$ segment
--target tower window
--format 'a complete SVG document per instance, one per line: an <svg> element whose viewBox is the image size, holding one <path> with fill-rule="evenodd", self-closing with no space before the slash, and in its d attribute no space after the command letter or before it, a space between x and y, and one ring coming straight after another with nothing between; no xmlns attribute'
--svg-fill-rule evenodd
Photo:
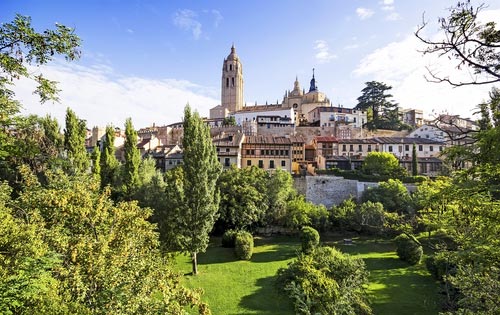
<svg viewBox="0 0 500 315"><path fill-rule="evenodd" d="M232 70L233 72L233 65L231 65L229 67L231 72Z"/></svg>
<svg viewBox="0 0 500 315"><path fill-rule="evenodd" d="M226 87L229 87L229 78L226 78Z"/></svg>
<svg viewBox="0 0 500 315"><path fill-rule="evenodd" d="M230 78L232 79L232 87L236 86L235 85L234 77Z"/></svg>

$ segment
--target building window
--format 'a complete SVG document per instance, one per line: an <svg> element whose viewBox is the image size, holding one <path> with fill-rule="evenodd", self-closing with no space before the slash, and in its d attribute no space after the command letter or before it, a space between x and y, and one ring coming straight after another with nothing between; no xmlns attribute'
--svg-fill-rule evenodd
<svg viewBox="0 0 500 315"><path fill-rule="evenodd" d="M443 147L441 146L439 146L439 151L442 152L443 151Z"/></svg>
<svg viewBox="0 0 500 315"><path fill-rule="evenodd" d="M362 145L358 145L358 152L362 152Z"/></svg>
<svg viewBox="0 0 500 315"><path fill-rule="evenodd" d="M258 162L258 166L259 168L263 168L263 160L259 160Z"/></svg>
<svg viewBox="0 0 500 315"><path fill-rule="evenodd" d="M369 152L373 151L372 150L371 146L369 143L367 150Z"/></svg>
<svg viewBox="0 0 500 315"><path fill-rule="evenodd" d="M286 167L286 161L284 160L281 161L281 166L284 167Z"/></svg>
<svg viewBox="0 0 500 315"><path fill-rule="evenodd" d="M350 147L349 151L352 152L354 152L353 144L351 144Z"/></svg>
<svg viewBox="0 0 500 315"><path fill-rule="evenodd" d="M388 150L389 152L393 152L393 147L392 146L388 146Z"/></svg>
<svg viewBox="0 0 500 315"><path fill-rule="evenodd" d="M409 151L409 145L405 145L405 151Z"/></svg>
<svg viewBox="0 0 500 315"><path fill-rule="evenodd" d="M225 158L225 160L224 165L227 166L225 167L230 166L230 158Z"/></svg>
<svg viewBox="0 0 500 315"><path fill-rule="evenodd" d="M221 149L217 147L216 150L216 152L219 152L220 150Z"/></svg>
<svg viewBox="0 0 500 315"><path fill-rule="evenodd" d="M289 156L289 150L285 150L285 156Z"/></svg>
<svg viewBox="0 0 500 315"><path fill-rule="evenodd" d="M226 87L229 87L229 78L226 78Z"/></svg>
<svg viewBox="0 0 500 315"><path fill-rule="evenodd" d="M230 65L229 67L230 71L233 71L233 65Z"/></svg>
<svg viewBox="0 0 500 315"><path fill-rule="evenodd" d="M234 77L231 78L232 83L232 87L236 86L235 85Z"/></svg>
<svg viewBox="0 0 500 315"><path fill-rule="evenodd" d="M421 145L419 145L418 148L419 151L423 151L423 146Z"/></svg>
<svg viewBox="0 0 500 315"><path fill-rule="evenodd" d="M251 160L247 160L247 166L251 166L252 164Z"/></svg>
<svg viewBox="0 0 500 315"><path fill-rule="evenodd" d="M276 168L275 167L274 162L274 160L270 160L269 164L269 168L272 169Z"/></svg>
<svg viewBox="0 0 500 315"><path fill-rule="evenodd" d="M230 152L230 148L226 148L226 152Z"/></svg>
<svg viewBox="0 0 500 315"><path fill-rule="evenodd" d="M342 147L342 151L346 151L346 144L343 144Z"/></svg>
<svg viewBox="0 0 500 315"><path fill-rule="evenodd" d="M250 155L250 150L247 149L246 151L246 155Z"/></svg>
<svg viewBox="0 0 500 315"><path fill-rule="evenodd" d="M429 149L432 153L433 150L433 148L432 144L429 148Z"/></svg>

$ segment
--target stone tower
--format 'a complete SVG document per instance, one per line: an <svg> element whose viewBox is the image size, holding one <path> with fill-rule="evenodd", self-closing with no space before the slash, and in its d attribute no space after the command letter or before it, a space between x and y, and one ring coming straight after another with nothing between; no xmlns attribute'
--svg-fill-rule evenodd
<svg viewBox="0 0 500 315"><path fill-rule="evenodd" d="M240 111L243 107L243 78L242 65L238 56L236 53L234 45L232 45L231 52L224 61L222 69L221 96L221 103L222 107L227 108L231 112Z"/></svg>

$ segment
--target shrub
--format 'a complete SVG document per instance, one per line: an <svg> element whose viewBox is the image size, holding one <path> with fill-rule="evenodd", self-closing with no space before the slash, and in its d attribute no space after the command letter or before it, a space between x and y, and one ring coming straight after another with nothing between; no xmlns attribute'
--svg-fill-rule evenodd
<svg viewBox="0 0 500 315"><path fill-rule="evenodd" d="M277 273L276 284L281 291L287 294L294 304L296 314L361 314L366 315L372 313L367 301L364 287L368 282L367 278L368 274L366 270L364 261L360 258L354 258L331 247L323 247L319 246L309 255L300 253L296 259L288 264L288 268L280 268Z"/></svg>
<svg viewBox="0 0 500 315"><path fill-rule="evenodd" d="M235 246L235 239L237 232L238 231L230 229L226 231L225 231L222 237L222 246L228 248L234 248Z"/></svg>
<svg viewBox="0 0 500 315"><path fill-rule="evenodd" d="M429 272L436 280L443 281L443 277L450 274L453 275L456 273L456 269L455 265L450 262L448 257L443 253L439 253L429 257L425 261L426 267Z"/></svg>
<svg viewBox="0 0 500 315"><path fill-rule="evenodd" d="M235 240L235 253L237 258L241 260L250 260L251 256L252 256L253 252L254 243L252 235L248 232L244 231L240 231L236 233Z"/></svg>
<svg viewBox="0 0 500 315"><path fill-rule="evenodd" d="M400 259L409 263L412 265L419 263L423 254L423 250L422 247L414 237L410 237L405 234L401 234L394 239L397 246L396 252Z"/></svg>
<svg viewBox="0 0 500 315"><path fill-rule="evenodd" d="M318 231L311 227L302 227L301 232L300 238L302 245L302 250L303 252L308 254L310 253L318 246L320 238Z"/></svg>

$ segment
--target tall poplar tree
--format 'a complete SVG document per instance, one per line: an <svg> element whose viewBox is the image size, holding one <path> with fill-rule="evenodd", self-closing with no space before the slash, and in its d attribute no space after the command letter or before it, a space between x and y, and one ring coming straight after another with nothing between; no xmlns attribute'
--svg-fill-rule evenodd
<svg viewBox="0 0 500 315"><path fill-rule="evenodd" d="M217 218L219 199L219 193L216 187L217 180L221 171L221 166L217 159L216 149L211 139L209 128L202 120L197 112L191 112L190 106L186 105L184 113L183 129L184 133L183 142L183 161L182 168L184 175L182 183L183 188L179 190L183 195L180 200L184 201L177 211L180 234L179 242L183 250L191 254L193 275L197 275L197 253L206 251L209 241L208 234L211 230Z"/></svg>
<svg viewBox="0 0 500 315"><path fill-rule="evenodd" d="M125 125L125 139L124 148L125 158L125 162L123 166L123 178L124 192L125 198L130 199L138 188L139 186L139 168L141 160L140 153L137 147L138 136L133 126L131 118L127 118Z"/></svg>
<svg viewBox="0 0 500 315"><path fill-rule="evenodd" d="M86 128L86 124L85 120L79 119L73 110L67 107L65 123L66 121L66 127L64 131L64 145L69 163L69 167L68 171L71 173L82 172L88 171L90 164L89 157L85 147Z"/></svg>
<svg viewBox="0 0 500 315"><path fill-rule="evenodd" d="M115 181L115 175L117 170L119 166L119 163L115 155L115 149L114 145L115 139L115 129L111 126L107 126L106 129L105 138L103 142L102 150L100 158L101 170L100 172L101 176L101 187L104 187L108 185L113 185Z"/></svg>

